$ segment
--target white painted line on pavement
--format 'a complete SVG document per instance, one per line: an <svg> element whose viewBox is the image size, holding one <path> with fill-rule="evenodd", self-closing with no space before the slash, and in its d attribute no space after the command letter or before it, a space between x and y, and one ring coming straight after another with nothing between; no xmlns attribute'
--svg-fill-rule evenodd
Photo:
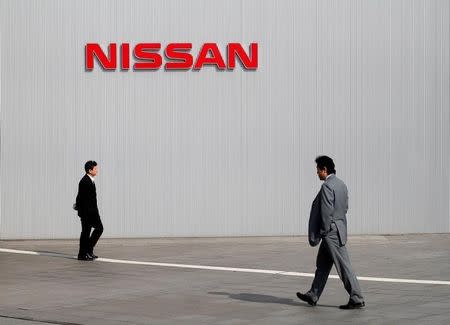
<svg viewBox="0 0 450 325"><path fill-rule="evenodd" d="M266 274L290 276L303 277L314 277L314 273L307 273L260 269L238 268L213 266L197 265L183 264L165 263L138 261L103 258L98 258L95 262L100 262L120 264L139 265L167 267L187 269L212 270L217 271L222 271ZM393 278L363 277L356 277L361 281L383 282L398 283L421 284L450 285L450 281L428 280L405 279ZM0 252L7 253L44 256L72 258L76 260L76 256L70 256L70 255L47 252L28 251L0 248ZM339 279L338 275L330 275L329 278L335 279Z"/></svg>

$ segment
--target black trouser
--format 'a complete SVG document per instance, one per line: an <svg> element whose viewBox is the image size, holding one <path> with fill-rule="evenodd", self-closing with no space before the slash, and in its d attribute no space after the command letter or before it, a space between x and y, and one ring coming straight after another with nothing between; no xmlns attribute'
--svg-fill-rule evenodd
<svg viewBox="0 0 450 325"><path fill-rule="evenodd" d="M80 218L82 227L82 231L80 237L79 256L83 256L89 253L93 253L93 250L100 237L103 232L103 226L100 217L91 219L89 218ZM91 235L91 228L94 228L94 230Z"/></svg>

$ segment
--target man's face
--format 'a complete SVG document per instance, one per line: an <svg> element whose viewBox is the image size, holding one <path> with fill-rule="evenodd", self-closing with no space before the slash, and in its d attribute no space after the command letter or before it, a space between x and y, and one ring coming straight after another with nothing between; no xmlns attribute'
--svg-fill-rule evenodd
<svg viewBox="0 0 450 325"><path fill-rule="evenodd" d="M89 169L89 174L94 177L97 175L98 170L98 166L94 166L94 168L90 170Z"/></svg>
<svg viewBox="0 0 450 325"><path fill-rule="evenodd" d="M320 180L325 180L328 175L327 170L327 169L325 166L324 169L320 169L319 167L316 167L317 171L317 174Z"/></svg>

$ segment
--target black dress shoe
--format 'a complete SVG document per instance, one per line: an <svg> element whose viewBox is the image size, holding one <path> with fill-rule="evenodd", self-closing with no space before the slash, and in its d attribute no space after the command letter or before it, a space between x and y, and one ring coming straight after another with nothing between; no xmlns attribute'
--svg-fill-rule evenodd
<svg viewBox="0 0 450 325"><path fill-rule="evenodd" d="M90 255L86 254L87 255L83 255L79 256L81 255L78 256L78 260L87 261L92 261L93 259Z"/></svg>
<svg viewBox="0 0 450 325"><path fill-rule="evenodd" d="M301 292L297 292L296 294L299 299L303 301L308 303L309 305L314 306L315 306L317 302L313 301L313 300L310 295L299 293Z"/></svg>
<svg viewBox="0 0 450 325"><path fill-rule="evenodd" d="M352 309L359 309L365 307L365 303L364 301L359 303L354 303L356 302L349 301L346 305L342 305L338 307L341 309L347 310Z"/></svg>
<svg viewBox="0 0 450 325"><path fill-rule="evenodd" d="M96 259L99 257L97 256L92 253L88 253L87 255L91 257L92 259Z"/></svg>

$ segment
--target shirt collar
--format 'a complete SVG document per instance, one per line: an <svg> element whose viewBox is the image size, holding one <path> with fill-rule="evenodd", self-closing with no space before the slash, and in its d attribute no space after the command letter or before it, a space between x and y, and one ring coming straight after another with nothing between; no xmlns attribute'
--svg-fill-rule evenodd
<svg viewBox="0 0 450 325"><path fill-rule="evenodd" d="M94 183L94 177L93 177L89 174L87 174L93 183Z"/></svg>

